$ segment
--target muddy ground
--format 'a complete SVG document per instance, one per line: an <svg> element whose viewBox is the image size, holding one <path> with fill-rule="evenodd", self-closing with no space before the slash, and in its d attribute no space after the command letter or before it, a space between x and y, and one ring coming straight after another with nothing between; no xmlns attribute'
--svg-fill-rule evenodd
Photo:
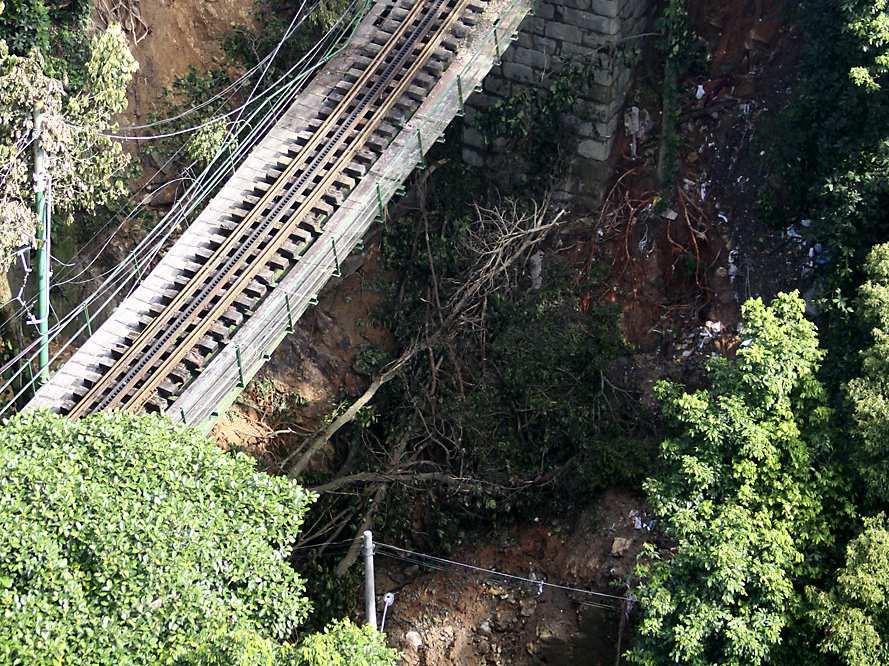
<svg viewBox="0 0 889 666"><path fill-rule="evenodd" d="M387 613L385 630L391 642L403 651L403 663L413 665L452 664L458 665L567 664L614 664L619 652L618 644L627 634L626 619L631 609L623 600L636 555L644 542L655 539L639 498L630 492L614 490L605 494L598 503L574 520L530 517L528 526L487 536L482 543L458 549L450 559L529 579L595 592L587 593L539 586L532 582L520 582L382 549L376 583L378 595L394 591L395 601Z"/></svg>

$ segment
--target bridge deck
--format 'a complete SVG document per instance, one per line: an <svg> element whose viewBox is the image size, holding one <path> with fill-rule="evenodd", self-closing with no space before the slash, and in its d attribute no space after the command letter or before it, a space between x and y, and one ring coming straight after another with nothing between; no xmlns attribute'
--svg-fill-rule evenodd
<svg viewBox="0 0 889 666"><path fill-rule="evenodd" d="M461 111L463 99L479 86L530 9L530 0L490 0L482 12L456 24L435 56L410 84L395 111L408 121L397 126L388 117L373 135L370 146L339 177L297 231L297 247L292 247L293 264L264 277L240 304L237 299L214 327L216 335L205 336L191 354L173 371L144 407L192 424L207 424L236 397L242 387L260 368L324 286L338 271L339 261L347 257L406 178L423 160L423 155ZM92 383L99 381L116 356L159 311L159 304L183 287L183 274L193 273L208 257L208 240L225 236L237 219L244 217L245 202L254 205L273 179L278 177L295 151L313 135L325 108L331 108L348 92L348 81L357 77L371 57L380 50L382 24L392 23L414 3L377 3L359 27L349 48L325 66L240 166L226 184L135 291L33 398L28 407L46 407L66 413Z"/></svg>

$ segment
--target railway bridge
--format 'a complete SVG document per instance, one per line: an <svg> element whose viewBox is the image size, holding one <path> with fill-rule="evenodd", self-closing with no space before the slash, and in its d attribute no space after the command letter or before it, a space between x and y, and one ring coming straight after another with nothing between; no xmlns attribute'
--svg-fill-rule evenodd
<svg viewBox="0 0 889 666"><path fill-rule="evenodd" d="M642 0L558 0L533 6L533 0L380 0L371 6L344 49L324 66L298 93L204 209L143 280L39 390L26 408L47 407L75 418L100 410L156 411L191 425L207 425L231 403L299 320L375 220L385 216L387 204L415 168L424 168L426 152L455 118L491 103L509 86L546 85L546 74L560 54L591 52L599 43L622 38L622 21L636 29L642 16ZM596 150L605 162L627 78L621 75L601 83L597 104L603 109ZM471 130L466 131L469 159L483 159Z"/></svg>

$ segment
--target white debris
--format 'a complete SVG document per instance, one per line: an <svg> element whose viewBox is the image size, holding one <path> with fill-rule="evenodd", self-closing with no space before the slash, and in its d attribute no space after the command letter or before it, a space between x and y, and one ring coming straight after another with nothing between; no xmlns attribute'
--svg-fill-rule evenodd
<svg viewBox="0 0 889 666"><path fill-rule="evenodd" d="M695 93L696 99L700 100L701 99L706 95L706 92L704 87L702 84L698 84L697 89Z"/></svg>
<svg viewBox="0 0 889 666"><path fill-rule="evenodd" d="M405 633L405 639L409 646L414 650L418 650L422 647L423 643L422 638L418 632L412 630Z"/></svg>

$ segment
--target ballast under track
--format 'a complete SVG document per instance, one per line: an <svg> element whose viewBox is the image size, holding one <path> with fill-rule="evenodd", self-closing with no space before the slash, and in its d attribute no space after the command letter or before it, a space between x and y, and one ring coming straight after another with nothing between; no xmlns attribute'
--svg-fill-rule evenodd
<svg viewBox="0 0 889 666"><path fill-rule="evenodd" d="M295 137L289 150L266 175L245 192L239 210L220 222L219 233L207 238L197 254L204 262L188 262L170 281L169 287L122 343L96 365L81 391L70 398L61 410L75 418L101 409L164 411L252 311L276 283L320 236L325 223L379 156L445 70L456 52L456 41L484 9L479 0L422 0L394 4L377 18L378 31L317 113L313 128Z"/></svg>

